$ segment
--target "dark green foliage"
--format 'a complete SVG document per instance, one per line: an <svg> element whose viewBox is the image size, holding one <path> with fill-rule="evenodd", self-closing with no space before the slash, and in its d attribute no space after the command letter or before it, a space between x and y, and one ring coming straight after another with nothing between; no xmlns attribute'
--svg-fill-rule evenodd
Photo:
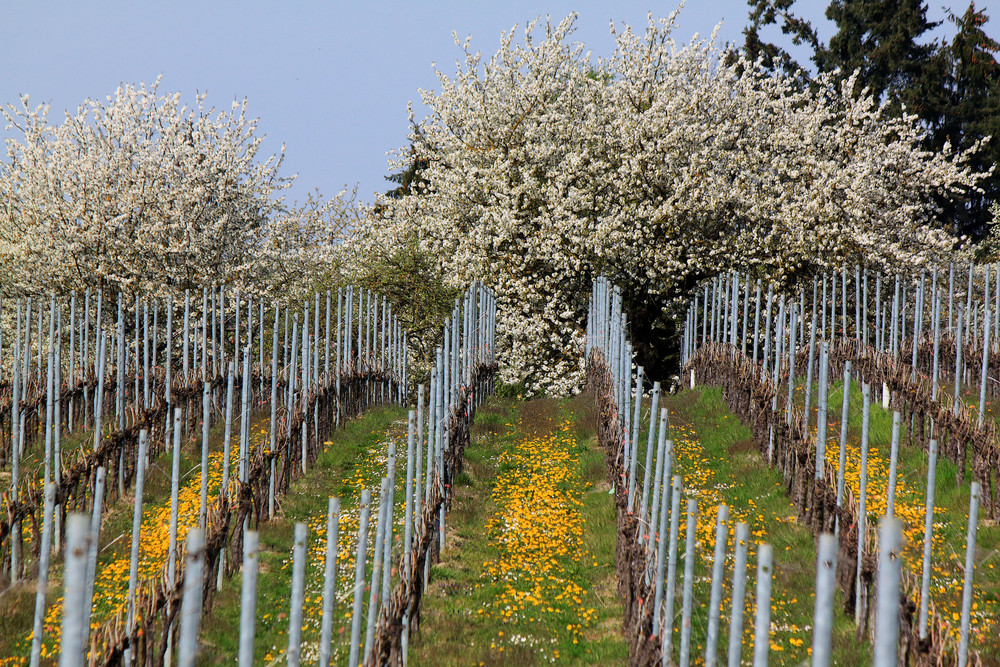
<svg viewBox="0 0 1000 667"><path fill-rule="evenodd" d="M760 29L777 24L795 45L808 45L812 50L811 60L817 71L827 73L839 70L844 79L858 70L860 83L876 100L886 103L893 114L915 113L927 130L926 148L939 151L947 144L954 148L968 149L987 136L1000 136L1000 67L996 59L1000 44L984 32L989 17L972 2L962 15L948 17L956 32L951 41L927 41L927 36L938 24L928 20L924 0L832 0L825 14L838 28L827 45L819 41L815 27L794 13L795 0L748 0L750 25L745 30L744 52L751 58L760 58L766 68L791 74L808 84L808 76L783 47L761 40ZM957 199L939 199L941 225L956 234L967 234L979 239L986 233L990 206L1000 193L1000 175L993 174L980 183L983 192L970 191ZM970 166L985 173L1000 157L1000 142L994 142L979 151Z"/></svg>
<svg viewBox="0 0 1000 667"><path fill-rule="evenodd" d="M956 27L956 33L948 48L950 84L947 110L935 132L936 141L942 145L945 140L965 149L986 136L995 137L973 158L972 165L977 169L985 171L1000 161L1000 65L997 61L1000 43L986 34L985 28L988 18L984 10L977 10L973 2L962 16L950 15L949 19ZM955 221L955 228L980 237L987 232L990 203L1000 200L1000 174L994 173L982 185L983 193L973 192L950 211Z"/></svg>
<svg viewBox="0 0 1000 667"><path fill-rule="evenodd" d="M416 238L409 238L402 245L373 250L366 265L358 267L354 278L355 284L371 289L387 298L408 335L409 349L417 355L418 367L429 367L433 365L435 346L440 339L440 331L444 321L449 316L460 291L446 285L438 264L419 248ZM414 382L422 382L424 378L414 377Z"/></svg>

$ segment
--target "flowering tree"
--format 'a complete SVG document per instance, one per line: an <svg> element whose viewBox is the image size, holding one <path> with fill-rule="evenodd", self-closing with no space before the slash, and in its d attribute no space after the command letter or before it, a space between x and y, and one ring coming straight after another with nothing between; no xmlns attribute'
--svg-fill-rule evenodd
<svg viewBox="0 0 1000 667"><path fill-rule="evenodd" d="M610 58L593 62L582 44L570 43L574 16L557 24L529 24L520 43L506 32L497 53L487 60L464 44L464 63L453 77L438 71L439 89L420 93L431 114L419 122L411 114L413 153L401 150L393 166L404 170L411 159L422 160L424 189L384 202L386 210L356 242L374 247L416 235L421 248L438 260L452 284L480 279L496 291L501 311L499 327L506 357L505 382L524 382L529 390L565 393L579 386L583 315L592 278L608 273L637 308L646 309L645 330L632 335L639 340L656 330L670 334L667 307L703 278L728 269L765 276L787 286L820 269L855 262L905 268L941 257L956 241L933 225L934 196L950 196L975 186L977 176L964 165L968 155L947 150L936 155L919 148L922 134L913 117L892 118L866 94L857 95L855 77L842 84L822 75L814 87L803 91L788 77L773 75L740 57L724 58L712 39L678 47L670 37L673 18L650 22L644 34L612 28L618 46Z"/></svg>
<svg viewBox="0 0 1000 667"><path fill-rule="evenodd" d="M150 85L123 85L104 101L88 99L58 125L49 122L47 106L30 107L26 95L19 104L0 109L14 137L7 140L7 163L0 165L0 271L4 276L0 289L7 293L80 290L91 286L126 292L154 292L217 283L264 291L279 266L288 270L317 263L341 231L335 203L312 200L300 210L288 210L280 194L292 179L278 175L284 154L257 160L262 137L257 133L257 120L248 117L246 101L234 103L228 112L206 107L204 95L197 95L193 108L182 105L179 93L160 93L158 80Z"/></svg>

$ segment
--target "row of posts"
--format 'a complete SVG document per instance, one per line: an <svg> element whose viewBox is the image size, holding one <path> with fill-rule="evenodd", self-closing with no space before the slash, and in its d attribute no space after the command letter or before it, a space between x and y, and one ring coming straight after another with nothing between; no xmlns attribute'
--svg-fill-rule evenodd
<svg viewBox="0 0 1000 667"><path fill-rule="evenodd" d="M84 415L93 414L93 452L97 450L106 434L104 425L106 386L116 386L117 430L125 428L125 413L149 410L155 402L166 406L165 450L172 452L169 545L165 576L171 586L176 582L181 558L177 537L181 436L194 413L191 399L175 400L173 394L187 382L202 383L199 530L207 531L209 430L213 419L225 415L222 494L233 494L233 482L247 483L251 458L250 441L252 416L267 395L265 380L270 379L270 430L266 450L274 452L281 417L290 436L294 413L314 407L302 424L301 471L306 472L308 436L318 442L320 393L331 392L336 404L335 423L341 419L340 399L364 405L390 400L399 401L405 396L406 336L387 303L371 292L350 287L338 290L336 311L328 291L323 312L320 295L302 305L300 336L299 313L284 312L284 339L280 339L281 310L265 311L263 301L230 299L234 322L231 354L220 378L204 375L215 366L216 351L227 350L223 292L203 293L202 321L193 323L190 299L186 294L182 327L174 328L173 308L166 308L165 328L161 329L155 300L151 328L148 303L137 301L134 321L126 318L121 306L113 340L118 362L109 369L109 335L100 327L101 309L96 307L95 331L99 333L96 360L88 355L88 345L78 345L77 331L85 341L89 338L90 300L88 294L82 318L77 317L75 297L70 297L69 377L61 379L62 306L55 297L50 298L45 397L45 452L41 477L44 499L31 665L39 664L50 555L59 552L62 505L57 496L61 468L60 435L87 427L86 420L62 422L60 392L73 388L74 378L83 389L81 402ZM20 352L29 349L30 330L18 316L13 357L12 399L8 416L12 425L12 498L17 501L22 476L18 463L33 444L18 402L29 369ZM150 465L148 432L140 430L136 460L134 511L127 619L128 632L134 629L137 562L145 475ZM106 469L98 467L91 492L89 567L85 570L87 597L92 600L96 569L96 552L105 498ZM10 564L13 582L19 580L24 564L20 558L21 526L14 524L11 533ZM235 401L239 400L238 468L230 480L230 449ZM277 474L272 456L266 516L274 514ZM342 396L341 383L355 375L376 380L344 385L343 391L363 391L365 396ZM88 644L91 605L84 604L83 646ZM265 342L270 342L270 378L264 373ZM132 382L125 381L130 372L135 388L129 401L126 395ZM124 490L124 465L119 464L119 486ZM253 369L255 341L259 355L257 369ZM237 378L241 396L233 396ZM201 363L200 378L191 372ZM135 346L124 343L135 335ZM135 326L126 336L126 324ZM254 324L254 304L259 314ZM224 571L220 562L219 584Z"/></svg>
<svg viewBox="0 0 1000 667"><path fill-rule="evenodd" d="M48 298L48 336L42 335L42 306L33 307L40 320L32 333L32 299L18 300L9 316L15 328L5 368L0 337L0 385L10 392L9 408L0 412L0 424L9 424L0 434L10 433L6 454L11 473L11 499L17 503L23 477L20 463L32 445L31 413L22 407L23 399L36 398L35 420L42 422L41 407L44 398L45 455L42 485L61 482L65 457L60 441L80 428L93 428L93 451L100 447L112 405L105 405L106 392L113 391L114 428L121 430L158 398L166 402L165 447L170 448L172 390L200 379L209 394L213 378L227 375L231 386L234 372L243 388L245 409L254 408L252 378L258 378L257 397L266 397L266 325L270 325L272 395L280 376L287 410L323 385L332 385L338 396L342 375L381 372L401 381L368 386L368 400L400 400L406 395L406 335L385 298L351 286L337 290L335 311L330 291L326 293L324 310L320 293L302 304L301 314L283 310L284 335L279 349L282 310L266 308L263 300L211 288L202 290L200 321L192 308L191 291L184 292L182 323L174 323L174 312L181 306L172 299L136 298L132 313L127 313L120 294L113 328L104 315L104 292L86 293L80 309L75 294L66 299ZM19 540L15 540L10 571L12 584L20 578ZM125 490L125 465L118 465L119 493ZM214 401L208 400L211 418L218 417ZM33 347L39 352L32 371ZM47 369L44 384L40 382L43 367ZM62 543L56 528L56 545ZM10 383L2 382L6 371Z"/></svg>
<svg viewBox="0 0 1000 667"><path fill-rule="evenodd" d="M796 374L796 341L803 346L805 328L809 329L803 417L812 421L813 368L818 370L818 405L815 415L815 462L817 479L825 479L828 420L829 370L829 342L823 339L829 331L824 314L832 302L825 298L817 302L815 281L811 317L804 317L806 310L801 291L796 299L778 298L778 311L772 334L771 307L773 290L769 287L765 321L764 352L760 360L762 374L777 386L784 369L788 379L785 421L791 423ZM693 299L688 311L681 352L688 360L696 348L711 342L732 345L731 354L746 356L749 307L746 297L740 310L740 277L734 274L712 280L713 286L710 296L706 285L700 313L698 295ZM929 445L918 627L920 640L926 640L929 633L930 586L932 578L931 552L934 526L934 495L938 442L932 438ZM958 651L958 664L964 666L968 661L976 532L981 488L977 481L970 484L970 502ZM862 415L859 493L857 501L858 531L855 592L861 591L862 562L868 536L868 468L871 385L862 382ZM937 390L942 321L941 310L944 295L935 288L937 276L932 272L930 304L924 304L924 275L916 285L911 326L914 364L923 321L923 306L928 305L934 314L928 325L933 328L933 388ZM844 364L842 409L836 489L837 507L844 507L846 449L852 386L852 366L849 361ZM888 325L888 349L881 350L898 357L906 329L905 294L898 279L891 309L886 304L880 310L891 313ZM896 410L893 415L885 520L894 520L902 414ZM985 272L987 296L984 306L979 426L984 422L988 354L992 345L988 295L990 272ZM896 655L896 641L886 639L889 628L880 634L879 623L885 624L891 615L897 636L899 609L893 606L887 609L876 609L876 656ZM884 551L896 559L892 567L901 567L900 538L894 531L886 544L881 536L878 543L880 569L879 586L883 581L880 568ZM757 363L760 311L757 297L754 309L753 362ZM962 374L961 345L956 345L955 406L959 405L958 395ZM953 322L955 339L963 340L963 313L975 312L975 306L969 311L960 307ZM864 611L862 599L855 604L856 622L861 623ZM882 386L882 405L889 407L888 388ZM773 463L774 418L768 460ZM898 589L900 574L894 574L889 584ZM876 336L876 350L886 340L881 333ZM886 316L876 322L877 332L886 325ZM739 336L737 328L741 319L743 336ZM755 289L759 298L761 290L759 279ZM771 410L777 410L777 391ZM742 282L746 296L750 282ZM807 433L812 424L802 424ZM817 305L822 316L817 318Z"/></svg>
<svg viewBox="0 0 1000 667"><path fill-rule="evenodd" d="M817 339L831 341L849 337L881 354L888 354L917 368L921 341L926 340L933 348L930 375L932 398L937 398L947 361L940 352L943 336L957 343L952 368L954 411L959 411L962 386L972 364L979 364L978 423L981 428L985 418L990 354L1000 350L1000 265L968 268L964 299L956 299L955 264L948 269L948 290L943 289L944 278L936 267L911 278L874 274L870 291L868 269L855 268L852 281L847 268L813 279L811 302L807 301L805 288L792 296L777 293L772 283L764 295L762 282L733 272L712 278L693 294L682 331L681 362L683 366L697 348L708 342L728 343L766 366L773 366L782 348L771 328L793 329L800 347L805 347L808 329L807 384L811 384ZM963 348L972 344L979 350L977 359L963 359ZM838 313L839 284L841 331L835 330ZM910 343L908 360L902 357L908 334ZM853 320L847 317L853 300Z"/></svg>
<svg viewBox="0 0 1000 667"><path fill-rule="evenodd" d="M409 413L406 460L405 513L401 578L407 582L414 563L411 548L415 529L420 529L421 505L430 501L434 484L443 493L444 480L451 478L444 466L459 399L481 401L493 386L475 370L494 363L496 304L491 292L477 284L457 304L444 329L444 340L437 353L438 364L432 369L429 396L425 397L425 385L418 386L417 408ZM360 500L361 521L359 528L351 632L350 665L356 665L371 652L379 609L387 603L392 589L392 562L394 493L397 464L396 444L391 442L387 472L374 503L371 490L363 490ZM221 587L222 567L214 574L205 571L207 425L204 430L200 523L189 531L183 557L177 545L180 425L181 410L174 412L170 542L166 577L171 586L183 575L183 591L178 626L177 665L197 665L197 641L202 611L202 594L206 577L215 574ZM90 518L72 513L68 518L67 547L61 665L82 665L86 654L101 510L97 503ZM244 523L239 665L254 665L259 534ZM331 496L328 506L327 535L320 650L320 665L330 664L333 618L335 613L340 500ZM300 665L307 530L305 523L295 525L287 658L288 665ZM127 617L128 632L133 632L147 437L142 431L137 471ZM229 363L223 483L223 493L227 490L234 362ZM239 478L245 482L249 452L248 412L244 398L244 419L241 425ZM50 535L53 485L47 487L45 535ZM370 577L366 577L369 533L374 524L374 554ZM444 545L444 505L434 524ZM45 590L48 567L40 569L39 591ZM403 629L404 661L409 628L409 613ZM41 555L47 567L49 549L46 536ZM80 552L92 552L91 560L75 561ZM44 596L40 596L41 615L36 614L36 624L44 615ZM308 360L303 361L303 378L310 377ZM274 432L276 399L272 401L272 439ZM41 628L35 627L36 643L40 651ZM167 661L172 662L173 643L169 641ZM429 576L429 556L425 561L424 579ZM360 643L362 622L366 628L364 644ZM372 510L378 503L377 518L372 522ZM103 485L103 468L97 477ZM32 662L37 663L34 644ZM268 501L273 512L273 494ZM272 375L272 392L277 375ZM367 613L362 609L367 596Z"/></svg>

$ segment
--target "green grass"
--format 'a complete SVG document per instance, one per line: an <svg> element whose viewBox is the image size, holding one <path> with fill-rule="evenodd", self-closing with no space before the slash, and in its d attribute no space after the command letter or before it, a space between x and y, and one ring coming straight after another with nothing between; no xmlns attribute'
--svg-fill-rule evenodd
<svg viewBox="0 0 1000 667"><path fill-rule="evenodd" d="M432 569L431 586L423 602L421 632L411 640L410 660L412 665L458 665L539 664L554 658L572 664L624 664L627 654L621 630L623 612L616 593L614 499L605 480L604 458L595 438L595 413L590 396L581 396L569 401L543 399L522 403L510 398L492 399L477 414L472 446L467 450L464 483L456 485L456 498L448 518L447 543L440 562ZM565 576L583 588L581 606L594 610L593 616L583 621L570 605L551 599L552 610L536 607L502 620L491 617L490 608L504 588L487 570L501 555L495 536L487 527L499 510L492 494L499 480L518 472L515 466L498 464L499 459L523 440L553 432L565 420L569 420L567 445L582 492L579 509L583 518L582 557L563 560ZM581 623L578 633L568 629Z"/></svg>
<svg viewBox="0 0 1000 667"><path fill-rule="evenodd" d="M815 541L809 528L797 522L796 511L785 495L781 472L768 467L750 439L750 432L728 410L718 389L698 389L663 398L660 406L669 408L677 462L674 473L684 476L686 495L694 485L699 506L695 598L691 655L703 657L717 507L720 501L730 506L725 590L719 644L720 660L725 658L728 639L734 533L736 521L747 521L750 530L747 593L744 615L743 660L751 655L753 640L753 616L755 612L756 542L773 545L775 566L772 594L772 625L770 665L796 665L808 660L811 643L816 567ZM869 647L854 640L853 619L845 618L839 593L835 602L834 665L865 665L870 663ZM674 638L675 653L679 644L680 620L680 598L678 594ZM679 549L683 551L684 519L682 515ZM678 564L678 591L683 574L681 560Z"/></svg>
<svg viewBox="0 0 1000 667"><path fill-rule="evenodd" d="M256 665L269 662L287 649L287 631L291 586L291 555L295 522L305 522L310 526L306 576L306 602L304 606L303 661L315 661L318 652L323 562L316 554L325 552L325 534L320 535L315 528L321 524L325 533L328 497L340 497L343 516L357 513L360 490L351 480L364 479L366 488L378 487L370 481L385 475L385 466L362 470L365 461L388 436L402 443L397 461L397 481L405 470L406 460L405 443L406 411L400 407L373 408L362 416L348 422L331 436L330 443L311 466L306 475L293 482L291 490L282 498L276 518L257 527L260 539L255 658ZM200 664L230 664L238 653L240 606L242 575L238 572L224 583L209 614L202 620ZM345 658L349 649L351 598L341 600L335 608L334 646ZM354 562L340 562L338 569L338 592L353 586ZM342 561L346 542L356 545L357 522L353 523L353 534L347 519L342 519L339 542ZM397 487L395 519L401 525L402 492ZM368 574L370 578L372 542L369 538ZM370 534L374 535L375 517L373 513Z"/></svg>
<svg viewBox="0 0 1000 667"><path fill-rule="evenodd" d="M954 614L960 614L969 508L972 452L965 472L939 452L936 474L931 599L956 633L960 624ZM970 647L979 650L987 661L1000 653L1000 560L997 547L1000 542L1000 526L989 518L984 508L980 506L973 593L973 601L977 607L973 614ZM904 416L901 423L898 462L899 490L896 503L923 508L925 504L929 455L916 434L912 446L908 439L909 422ZM890 451L893 414L873 399L870 410L869 442L871 448L888 461ZM923 511L918 518L906 521L907 539L904 546L904 571L913 575L917 587L922 573ZM860 439L863 400L860 386L854 381L852 386L848 428L849 441L856 444ZM843 396L842 381L832 387L830 395L831 447L835 447L839 432ZM877 526L880 517L870 512L869 526ZM919 588L910 596L917 602ZM883 483L875 491L885 492Z"/></svg>

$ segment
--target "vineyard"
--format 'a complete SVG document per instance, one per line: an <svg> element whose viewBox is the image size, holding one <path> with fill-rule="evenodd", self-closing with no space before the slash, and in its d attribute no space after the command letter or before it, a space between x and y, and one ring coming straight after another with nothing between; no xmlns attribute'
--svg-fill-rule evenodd
<svg viewBox="0 0 1000 667"><path fill-rule="evenodd" d="M307 543L309 530L325 539L325 548L313 547L324 575L310 580L310 591L323 601L320 638L309 638L325 665L344 652L357 665L363 630L366 660L386 660L402 651L443 529L445 503L469 436L469 422L493 383L491 295L482 287L473 287L456 303L426 391L422 384L401 445L389 405L403 404L408 382L405 334L385 299L367 290L343 289L292 309L267 308L262 302L217 290L203 290L199 313L187 293L182 303L137 298L131 310L119 299L116 320L108 325L100 293L66 300L19 301L14 308L15 336L3 385L3 451L11 482L0 532L5 585L5 663L34 665L72 659L97 664L194 664L200 621L233 573L242 572L239 661L254 663L260 528L285 515L333 443L327 438L341 425L356 430L358 415L382 425L383 437L358 449L357 476L342 483L343 496L331 497L324 521L295 522L287 647L281 650L290 664L301 659ZM334 610L351 598L351 633L333 640ZM61 597L52 584L61 580Z"/></svg>
<svg viewBox="0 0 1000 667"><path fill-rule="evenodd" d="M793 0L752 0L742 47L720 25L680 43L674 36L683 7L638 26L605 21L611 52L598 56L584 43L589 17L538 18L504 32L491 55L454 31L455 70L438 69L406 109L405 145L388 151L387 192L303 193L283 166L313 150L315 177L328 183L336 167L366 172L342 138L372 140L371 127L336 114L368 114L400 80L413 89L412 62L441 62L414 45L436 32L421 22L439 10L462 21L495 13L427 4L379 13L368 7L199 7L198 29L170 28L153 81L129 83L51 116L52 92L0 100L5 153L0 170L0 666L59 667L594 665L1000 667L1000 143L1000 43L988 35L985 9L931 16L922 1L835 0L816 27ZM126 34L153 48L176 7L75 16L70 8L38 17L47 41L17 48L10 79L40 77L52 52L78 64L78 77L110 77L86 56L97 43L119 77ZM241 66L300 139L273 153L247 96L212 106L201 82L226 91ZM177 54L194 59L193 98L166 89ZM804 67L771 38L776 26L812 63ZM69 32L52 40L48 26L61 20Z"/></svg>
<svg viewBox="0 0 1000 667"><path fill-rule="evenodd" d="M496 304L488 288L475 284L453 305L425 384L412 385L406 335L385 298L348 286L285 309L208 287L198 301L146 298L108 308L101 293L6 304L15 340L0 346L3 356L0 450L11 481L1 526L5 664L365 664L520 663L743 664L994 664L1000 616L1000 582L995 571L1000 452L994 416L1000 277L991 267L970 267L964 281L953 267L909 279L846 269L818 278L811 291L784 294L732 272L694 289L680 337L683 372L666 388L636 367L619 290L603 278L594 283L586 331L586 392L571 400L494 397Z"/></svg>

